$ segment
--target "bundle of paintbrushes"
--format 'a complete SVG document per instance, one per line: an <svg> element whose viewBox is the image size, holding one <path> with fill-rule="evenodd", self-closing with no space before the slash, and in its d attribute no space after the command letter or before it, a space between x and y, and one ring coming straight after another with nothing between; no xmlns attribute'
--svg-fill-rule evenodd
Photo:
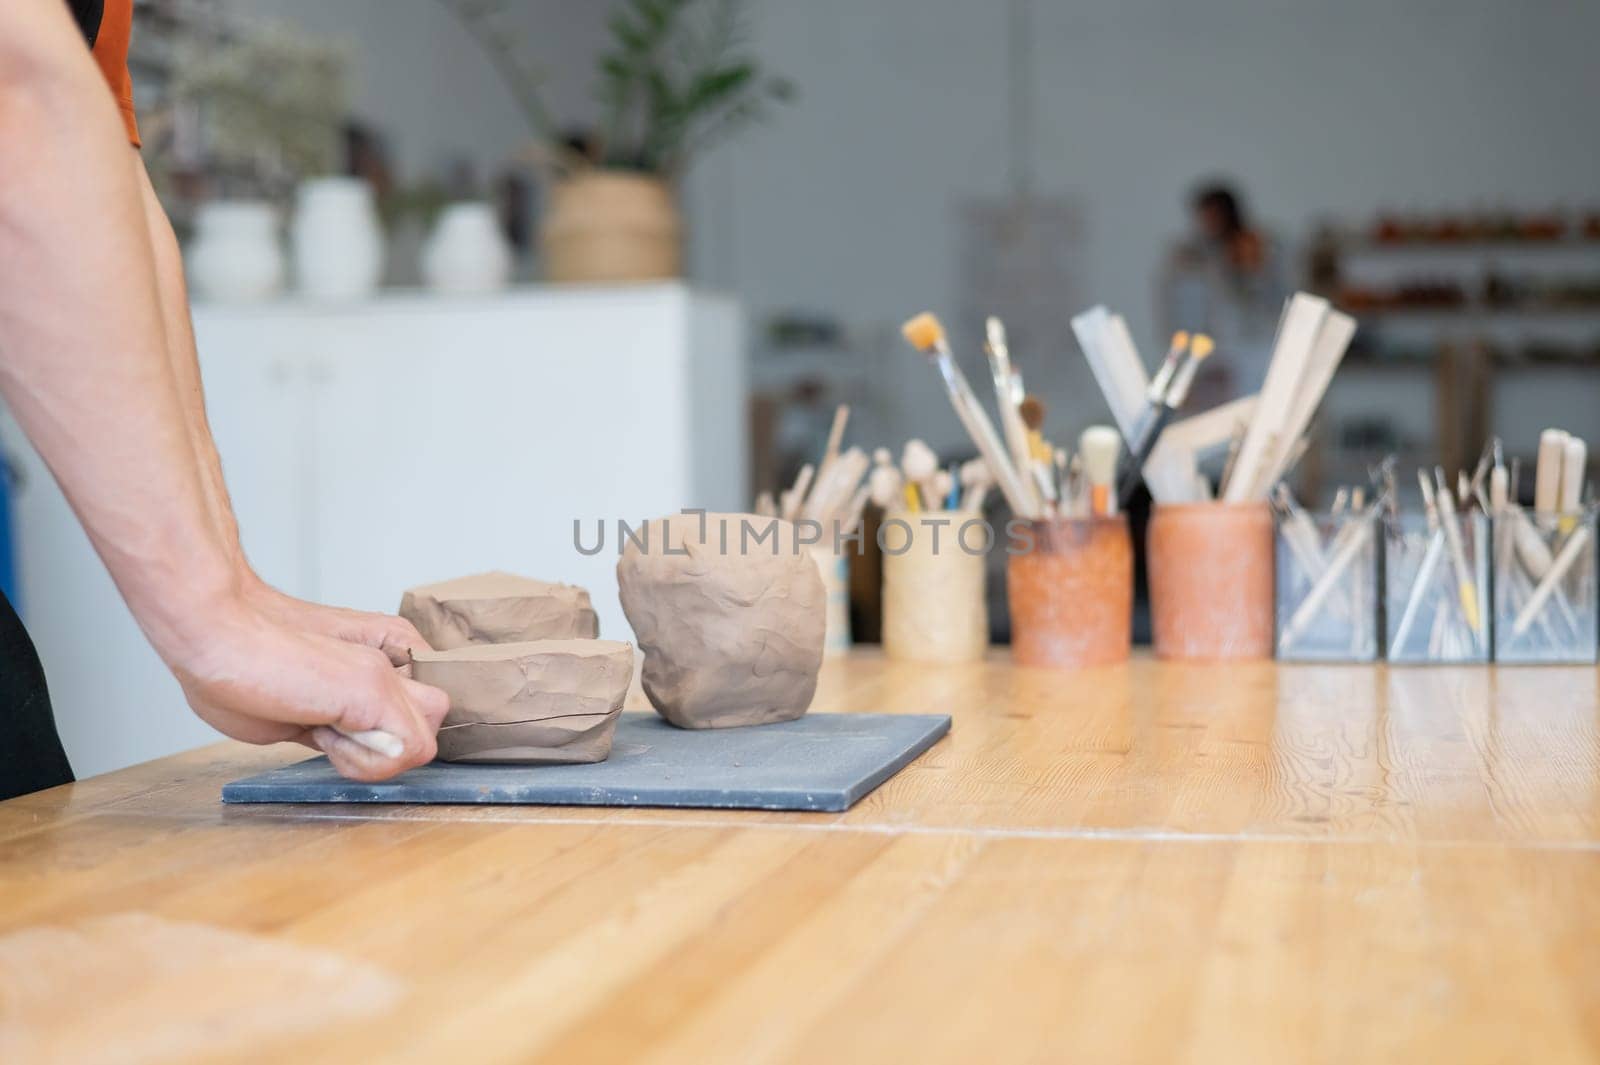
<svg viewBox="0 0 1600 1065"><path fill-rule="evenodd" d="M1077 456L1053 445L1042 433L1047 414L1043 401L1026 393L1021 375L1013 364L1003 324L995 317L987 319L985 352L993 380L1001 427L998 433L953 357L944 329L935 316L926 312L906 322L901 330L911 345L932 359L940 372L954 408L1006 502L1016 517L1035 520L1060 516L1082 516L1115 513L1114 485L1120 438L1110 427L1092 427L1082 434Z"/></svg>
<svg viewBox="0 0 1600 1065"><path fill-rule="evenodd" d="M1364 487L1340 488L1329 511L1314 515L1301 507L1285 484L1279 483L1273 498L1276 520L1276 600L1277 654L1280 659L1334 661L1373 661L1379 648L1377 596L1378 556L1377 518L1391 499L1386 490L1375 486L1370 504Z"/></svg>
<svg viewBox="0 0 1600 1065"><path fill-rule="evenodd" d="M859 526L871 488L862 482L869 470L870 460L864 451L856 447L840 451L849 414L849 407L841 404L836 410L821 463L815 467L809 463L802 467L793 485L775 499L770 492L761 492L754 506L757 514L791 521L806 520L817 522L824 531L824 542L835 536L847 536Z"/></svg>
<svg viewBox="0 0 1600 1065"><path fill-rule="evenodd" d="M1214 347L1209 337L1175 333L1167 356L1153 378L1149 378L1124 320L1099 306L1074 317L1072 325L1117 424L1129 442L1130 460L1122 485L1127 490L1142 476L1157 503L1197 502L1212 498L1209 481L1199 474L1202 456L1229 446L1228 465L1217 497L1229 503L1263 499L1297 460L1309 422L1354 334L1354 320L1330 308L1328 301L1300 292L1288 301L1280 321L1272 358L1261 393L1240 398L1179 422L1171 422L1185 400L1195 372Z"/></svg>
<svg viewBox="0 0 1600 1065"><path fill-rule="evenodd" d="M1561 430L1548 429L1541 433L1535 474L1534 505L1531 515L1518 504L1517 464L1507 471L1500 440L1493 440L1478 468L1487 472L1488 498L1479 502L1492 514L1494 523L1495 639L1497 660L1507 662L1593 662L1596 654L1595 515L1588 486L1586 442Z"/></svg>
<svg viewBox="0 0 1600 1065"><path fill-rule="evenodd" d="M1389 660L1397 662L1486 662L1490 649L1486 593L1489 582L1489 531L1484 479L1488 467L1482 463L1473 477L1459 472L1452 483L1441 467L1416 471L1423 514L1386 514L1385 580Z"/></svg>

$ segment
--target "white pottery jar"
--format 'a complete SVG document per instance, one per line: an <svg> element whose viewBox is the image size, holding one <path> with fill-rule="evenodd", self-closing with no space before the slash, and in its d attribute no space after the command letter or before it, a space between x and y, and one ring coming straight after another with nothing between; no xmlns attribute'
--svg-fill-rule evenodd
<svg viewBox="0 0 1600 1065"><path fill-rule="evenodd" d="M377 290L383 266L383 236L370 186L360 179L347 177L309 179L299 187L292 231L295 270L299 291L308 298L325 301L353 301L370 296Z"/></svg>
<svg viewBox="0 0 1600 1065"><path fill-rule="evenodd" d="M423 250L421 266L424 278L433 290L446 293L475 294L498 291L508 284L513 264L511 250L492 207L488 203L470 202L449 205L443 210Z"/></svg>
<svg viewBox="0 0 1600 1065"><path fill-rule="evenodd" d="M278 233L278 217L272 205L264 201L214 201L201 206L196 213L196 233L185 255L189 282L202 299L227 302L253 302L269 299L281 292L286 267Z"/></svg>

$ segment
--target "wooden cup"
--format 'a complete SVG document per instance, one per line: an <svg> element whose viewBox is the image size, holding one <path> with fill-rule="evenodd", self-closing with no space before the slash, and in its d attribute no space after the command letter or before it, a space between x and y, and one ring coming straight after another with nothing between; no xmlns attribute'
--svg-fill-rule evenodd
<svg viewBox="0 0 1600 1065"><path fill-rule="evenodd" d="M1155 652L1160 658L1196 660L1246 660L1271 658L1273 646L1274 602L1273 520L1267 502L1156 505L1147 532L1147 559Z"/></svg>
<svg viewBox="0 0 1600 1065"><path fill-rule="evenodd" d="M1108 518L1050 519L1025 523L1011 542L1016 549L1009 555L1007 573L1013 660L1019 665L1069 669L1123 662L1130 654L1133 598L1133 552L1126 518L1120 515Z"/></svg>
<svg viewBox="0 0 1600 1065"><path fill-rule="evenodd" d="M886 656L892 659L923 662L966 662L981 659L989 644L989 631L985 589L988 533L973 529L962 534L962 524L981 521L975 514L959 511L940 511L901 515L886 521L879 533L883 549L883 642Z"/></svg>

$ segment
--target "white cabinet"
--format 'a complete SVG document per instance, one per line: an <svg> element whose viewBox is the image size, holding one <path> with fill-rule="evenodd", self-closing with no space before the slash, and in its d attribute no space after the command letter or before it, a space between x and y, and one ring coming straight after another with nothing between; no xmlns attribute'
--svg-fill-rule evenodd
<svg viewBox="0 0 1600 1065"><path fill-rule="evenodd" d="M616 520L637 522L688 506L742 510L746 488L745 389L740 314L732 301L671 285L525 290L487 299L397 295L345 309L286 304L250 308L197 307L195 321L211 420L248 556L266 579L303 598L392 612L404 587L494 567L584 585L592 592L604 636L631 639L615 593ZM24 453L29 482L16 511L25 617L45 660L65 744L79 774L99 772L204 742L212 736L184 707L175 685L143 641L55 487L12 429L7 442ZM606 550L584 557L573 544L573 520L582 520L584 545L592 545L597 520L606 523Z"/></svg>

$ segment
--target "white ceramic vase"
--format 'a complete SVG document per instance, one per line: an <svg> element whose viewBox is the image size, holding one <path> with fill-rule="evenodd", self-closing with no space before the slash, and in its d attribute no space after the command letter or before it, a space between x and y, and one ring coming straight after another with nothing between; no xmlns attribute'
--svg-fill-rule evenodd
<svg viewBox="0 0 1600 1065"><path fill-rule="evenodd" d="M285 263L278 232L278 216L271 203L241 200L205 203L196 213L196 233L187 250L186 261L189 283L202 299L221 302L259 302L280 294L284 281Z"/></svg>
<svg viewBox="0 0 1600 1065"><path fill-rule="evenodd" d="M308 298L321 301L351 301L369 297L377 290L383 267L384 242L371 187L361 179L346 177L309 179L299 187L292 233L295 272L299 291Z"/></svg>
<svg viewBox="0 0 1600 1065"><path fill-rule="evenodd" d="M511 249L501 230L497 216L489 204L480 202L450 204L442 212L423 250L421 265L423 276L430 288L442 293L469 294L489 293L503 289L509 281L513 264Z"/></svg>

